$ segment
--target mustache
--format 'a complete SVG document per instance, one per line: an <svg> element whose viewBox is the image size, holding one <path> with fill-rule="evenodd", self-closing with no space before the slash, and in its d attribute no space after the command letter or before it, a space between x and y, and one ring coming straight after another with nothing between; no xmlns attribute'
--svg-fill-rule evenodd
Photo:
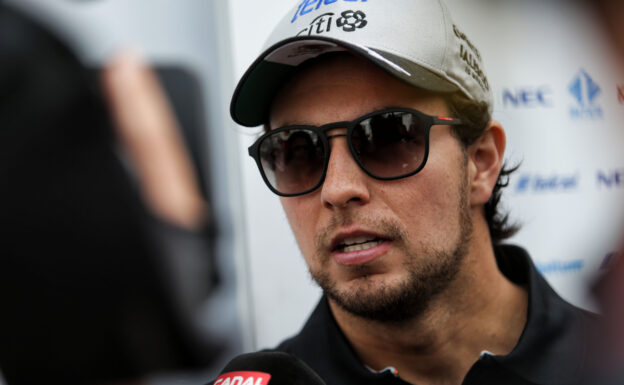
<svg viewBox="0 0 624 385"><path fill-rule="evenodd" d="M407 232L400 226L398 222L392 220L380 218L376 218L351 212L335 213L331 218L327 226L320 232L316 234L314 243L316 250L319 255L328 254L328 250L331 245L332 239L334 235L339 228L357 224L362 227L380 234L383 234L384 238L392 239L395 242L403 242L408 239Z"/></svg>

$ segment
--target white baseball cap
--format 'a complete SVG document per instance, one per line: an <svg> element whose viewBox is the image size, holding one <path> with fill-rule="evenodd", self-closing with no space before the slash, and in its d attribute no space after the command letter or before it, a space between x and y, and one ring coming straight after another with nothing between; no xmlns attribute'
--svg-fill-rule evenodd
<svg viewBox="0 0 624 385"><path fill-rule="evenodd" d="M295 71L296 67L307 60L328 52L347 51L365 58L399 79L418 88L444 93L461 92L470 100L492 104L490 87L484 71L480 52L462 31L452 21L447 7L439 0L298 0L297 4L279 23L265 44L265 50L248 69L239 82L231 101L231 115L238 124L251 127L260 125L268 121L269 108L275 94Z"/></svg>

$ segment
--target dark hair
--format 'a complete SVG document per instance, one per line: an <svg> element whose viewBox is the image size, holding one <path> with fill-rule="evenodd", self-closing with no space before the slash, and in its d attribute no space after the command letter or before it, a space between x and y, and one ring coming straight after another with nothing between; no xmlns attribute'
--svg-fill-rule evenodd
<svg viewBox="0 0 624 385"><path fill-rule="evenodd" d="M466 148L473 144L485 133L488 124L491 120L491 116L488 103L482 102L479 103L469 100L460 93L455 93L445 98L452 116L460 119L465 124L458 126L453 126L453 133L463 145ZM502 195L502 189L509 185L509 176L520 167L517 165L509 168L505 161L502 166L497 180L489 200L484 206L484 215L487 222L491 238L493 244L497 244L515 234L520 228L519 224L515 223L509 224L509 214L502 211L499 206Z"/></svg>

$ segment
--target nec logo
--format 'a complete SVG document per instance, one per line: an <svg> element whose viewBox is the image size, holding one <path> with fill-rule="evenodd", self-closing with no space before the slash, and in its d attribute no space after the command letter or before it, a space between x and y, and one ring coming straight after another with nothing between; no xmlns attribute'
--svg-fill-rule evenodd
<svg viewBox="0 0 624 385"><path fill-rule="evenodd" d="M597 176L597 182L599 187L611 188L620 188L624 187L624 170L620 170L608 171L598 171Z"/></svg>
<svg viewBox="0 0 624 385"><path fill-rule="evenodd" d="M504 107L523 108L537 108L542 107L546 108L553 107L553 103L551 98L552 94L552 89L548 86L544 85L539 87L531 87L517 88L513 90L504 88L502 98Z"/></svg>
<svg viewBox="0 0 624 385"><path fill-rule="evenodd" d="M601 93L601 89L598 85L583 68L573 80L569 87L569 91L570 93L576 101L576 105L570 108L570 114L572 118L579 119L601 119L603 116L602 108L596 104L596 100Z"/></svg>
<svg viewBox="0 0 624 385"><path fill-rule="evenodd" d="M532 192L536 193L549 192L568 192L577 189L579 184L579 179L578 175L569 175L565 176L557 175L545 176L525 174L521 176L516 185L514 191L519 194Z"/></svg>
<svg viewBox="0 0 624 385"><path fill-rule="evenodd" d="M299 5L295 14L290 23L294 23L299 16L303 16L313 11L318 10L322 6L332 4L337 2L340 0L303 0ZM340 1L353 2L367 2L367 0L342 0Z"/></svg>
<svg viewBox="0 0 624 385"><path fill-rule="evenodd" d="M225 373L219 376L212 385L268 385L271 375L267 373L262 372L242 371L234 372Z"/></svg>

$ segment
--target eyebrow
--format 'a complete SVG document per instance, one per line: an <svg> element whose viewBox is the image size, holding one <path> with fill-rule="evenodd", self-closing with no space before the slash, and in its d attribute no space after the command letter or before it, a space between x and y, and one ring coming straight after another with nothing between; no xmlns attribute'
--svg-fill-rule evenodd
<svg viewBox="0 0 624 385"><path fill-rule="evenodd" d="M277 129L289 126L312 126L319 127L323 125L317 125L309 123L296 123L288 121L287 120L287 124L282 124L274 128L271 128L269 123L265 123L264 128L264 132L268 132L268 131ZM403 107L396 105L384 105L382 106L373 108L369 111L362 114L353 119L349 120L350 121L356 120L358 118L374 112L379 111L390 109L401 109L408 108L412 109L412 107L403 106ZM333 122L328 122L331 123Z"/></svg>

